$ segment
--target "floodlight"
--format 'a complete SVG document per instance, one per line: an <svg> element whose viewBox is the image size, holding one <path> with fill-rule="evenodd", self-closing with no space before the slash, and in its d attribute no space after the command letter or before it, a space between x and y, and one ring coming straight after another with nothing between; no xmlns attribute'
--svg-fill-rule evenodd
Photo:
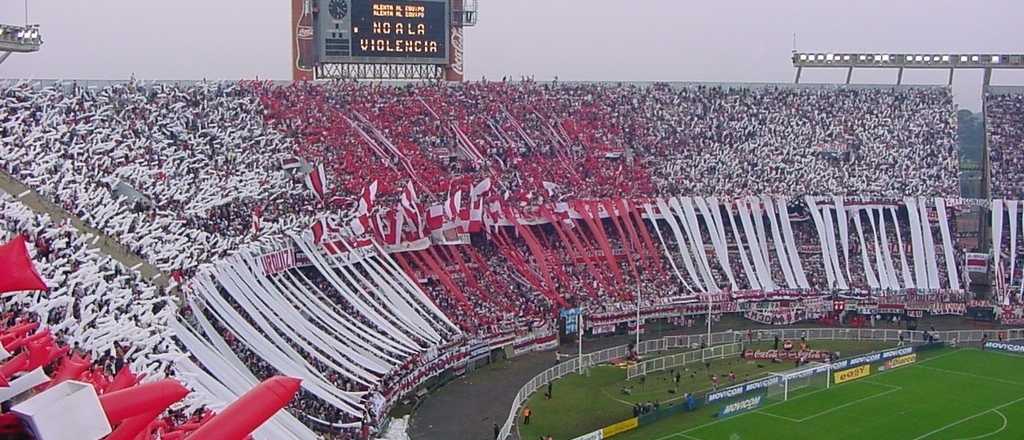
<svg viewBox="0 0 1024 440"><path fill-rule="evenodd" d="M1000 63L1000 57L998 56L992 56L991 58L991 62L994 63Z"/></svg>
<svg viewBox="0 0 1024 440"><path fill-rule="evenodd" d="M926 56L928 55L924 56L924 61L926 62L930 62L931 60L931 56Z"/></svg>
<svg viewBox="0 0 1024 440"><path fill-rule="evenodd" d="M890 60L890 55L886 54L884 55L882 55L882 60L885 62L889 62Z"/></svg>
<svg viewBox="0 0 1024 440"><path fill-rule="evenodd" d="M972 56L971 59L972 62L977 62L979 61L979 57L976 55L974 56Z"/></svg>
<svg viewBox="0 0 1024 440"><path fill-rule="evenodd" d="M833 61L834 59L834 58L833 54L827 54L826 56L826 60L829 61Z"/></svg>
<svg viewBox="0 0 1024 440"><path fill-rule="evenodd" d="M843 57L844 61L850 61L851 57L850 55L846 55Z"/></svg>
<svg viewBox="0 0 1024 440"><path fill-rule="evenodd" d="M948 62L950 61L950 57L948 55L945 55L941 57L943 62Z"/></svg>
<svg viewBox="0 0 1024 440"><path fill-rule="evenodd" d="M867 57L864 55L860 55L859 58L860 61L866 61Z"/></svg>
<svg viewBox="0 0 1024 440"><path fill-rule="evenodd" d="M807 59L807 55L805 54L801 54L800 56L800 60L802 61L806 61Z"/></svg>

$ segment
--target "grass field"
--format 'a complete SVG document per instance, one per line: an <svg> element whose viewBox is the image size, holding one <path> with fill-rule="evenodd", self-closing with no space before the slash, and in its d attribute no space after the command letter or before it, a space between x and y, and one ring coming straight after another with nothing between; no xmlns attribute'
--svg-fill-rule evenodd
<svg viewBox="0 0 1024 440"><path fill-rule="evenodd" d="M712 408L680 415L613 438L620 440L861 440L967 440L1024 439L1024 367L1024 357L972 349L945 349L928 353L915 364L879 373L874 372L866 378L833 386L827 390L814 390L792 395L788 401L766 405L755 411L720 420L714 419Z"/></svg>
<svg viewBox="0 0 1024 440"><path fill-rule="evenodd" d="M554 399L545 399L543 389L534 394L527 404L533 412L530 425L519 425L522 440L534 440L544 435L550 435L559 440L568 440L577 436L632 417L632 408L635 403L653 402L670 403L680 400L685 392L693 392L701 395L711 387L709 375L713 373L723 377L731 371L736 373L738 383L770 373L794 368L792 363L755 363L733 357L728 359L712 362L709 371L702 365L691 365L690 370L681 372L681 379L678 390L669 371L651 374L642 382L638 380L626 381L626 369L614 366L602 366L591 369L588 377L570 375L556 382L553 387ZM843 357L885 348L891 345L870 341L817 341L811 348L839 351ZM653 429L665 428L665 433L650 435L659 436L686 428L670 429L686 418L702 417L698 412L666 420L652 426ZM754 345L755 348L770 348L768 342ZM631 439L648 439L653 437L630 435ZM632 390L628 395L623 393L624 386ZM730 386L729 380L723 379L722 386Z"/></svg>

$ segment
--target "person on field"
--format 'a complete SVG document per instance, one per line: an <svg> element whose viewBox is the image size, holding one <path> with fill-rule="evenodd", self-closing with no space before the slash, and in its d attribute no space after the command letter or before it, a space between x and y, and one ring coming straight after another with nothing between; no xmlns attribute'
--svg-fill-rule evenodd
<svg viewBox="0 0 1024 440"><path fill-rule="evenodd" d="M532 414L532 410L527 406L525 406L522 411L523 423L525 425L529 425L530 423L530 418Z"/></svg>
<svg viewBox="0 0 1024 440"><path fill-rule="evenodd" d="M493 427L493 435L494 440L498 439L500 435L500 428L498 424L494 422Z"/></svg>

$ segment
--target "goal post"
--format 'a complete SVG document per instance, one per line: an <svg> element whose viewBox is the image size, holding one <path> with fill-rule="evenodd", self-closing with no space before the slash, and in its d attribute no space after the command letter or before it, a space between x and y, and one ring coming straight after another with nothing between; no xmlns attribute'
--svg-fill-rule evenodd
<svg viewBox="0 0 1024 440"><path fill-rule="evenodd" d="M786 401L797 395L817 390L829 389L831 385L831 364L813 362L796 369L779 373L769 373L778 379L775 383L767 387L766 398L770 401Z"/></svg>

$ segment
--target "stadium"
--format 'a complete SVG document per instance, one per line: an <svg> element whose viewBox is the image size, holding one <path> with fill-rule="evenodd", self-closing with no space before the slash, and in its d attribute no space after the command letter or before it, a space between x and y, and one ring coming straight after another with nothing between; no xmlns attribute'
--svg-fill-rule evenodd
<svg viewBox="0 0 1024 440"><path fill-rule="evenodd" d="M289 31L288 81L245 76L224 80L140 78L45 79L19 62L78 47L66 38L47 43L48 23L24 25L0 24L0 69L0 118L0 439L549 440L1024 439L1024 255L1024 87L996 84L992 75L1024 68L1024 55L1005 52L790 51L774 54L796 80L767 82L590 80L466 79L475 68L467 46L490 6L470 0L290 0L290 16L273 18ZM964 109L954 78L981 74L980 114ZM843 71L845 82L808 83L820 71ZM941 74L941 84L909 84L920 71ZM868 70L872 81L852 81ZM58 63L72 78L76 67Z"/></svg>

